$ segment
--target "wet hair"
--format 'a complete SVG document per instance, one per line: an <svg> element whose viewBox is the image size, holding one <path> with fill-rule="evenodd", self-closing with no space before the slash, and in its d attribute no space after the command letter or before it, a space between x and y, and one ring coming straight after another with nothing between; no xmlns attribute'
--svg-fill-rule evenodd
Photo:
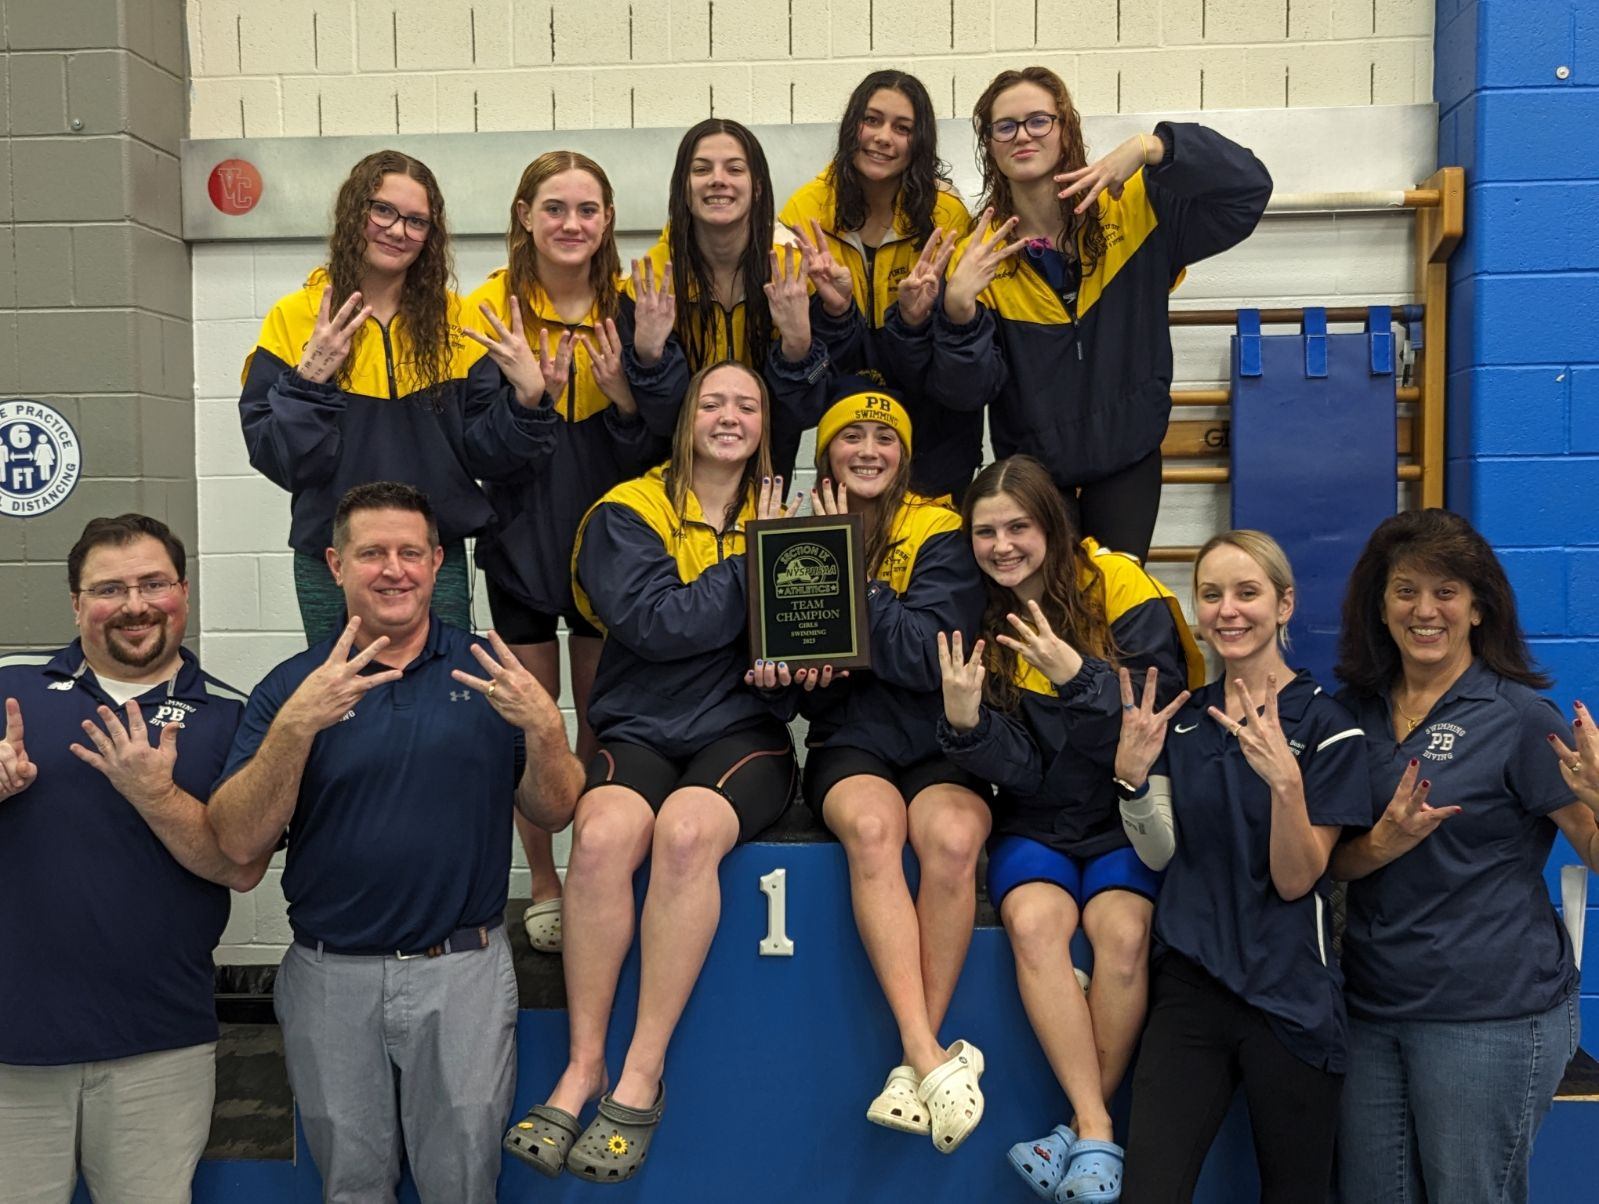
<svg viewBox="0 0 1599 1204"><path fill-rule="evenodd" d="M991 207L994 211L993 223L997 227L1016 213L1009 180L1003 175L992 152L990 134L992 108L1002 93L1020 84L1029 83L1041 88L1053 97L1061 136L1061 155L1052 172L1059 173L1087 166L1087 154L1080 116L1063 81L1055 72L1043 66L1031 66L1002 72L993 79L974 105L973 120L983 196L974 209L976 215ZM1073 213L1077 197L1059 201L1060 223L1056 245L1066 252L1080 247L1082 276L1091 276L1105 253L1106 243L1097 202L1081 215Z"/></svg>
<svg viewBox="0 0 1599 1204"><path fill-rule="evenodd" d="M347 546L350 533L351 518L356 512L376 510L394 510L421 514L426 522L430 548L439 547L439 533L435 514L426 494L410 485L393 481L375 481L353 487L342 496L336 509L332 529L333 546L342 550Z"/></svg>
<svg viewBox="0 0 1599 1204"><path fill-rule="evenodd" d="M892 90L906 97L914 114L906 165L895 200L895 214L911 231L914 246L921 247L933 233L935 207L942 182L948 180L948 167L937 156L937 119L927 89L915 75L886 68L869 73L851 93L839 125L837 146L829 170L835 193L835 228L851 232L863 228L869 212L865 190L855 159L861 143L861 131L869 101L879 90Z"/></svg>
<svg viewBox="0 0 1599 1204"><path fill-rule="evenodd" d="M1410 569L1461 582L1470 588L1480 621L1470 632L1471 652L1498 676L1538 689L1549 689L1552 680L1536 666L1520 625L1514 592L1499 560L1488 542L1465 518L1439 507L1395 514L1376 526L1351 573L1344 600L1336 675L1363 696L1379 696L1392 687L1402 673L1401 655L1383 618L1388 581L1397 570Z"/></svg>
<svg viewBox="0 0 1599 1204"><path fill-rule="evenodd" d="M765 383L760 373L739 361L729 357L699 370L690 381L674 428L671 456L665 472L665 481L668 497L680 521L686 514L687 498L692 486L695 451L694 444L694 423L701 391L708 376L724 368L733 368L749 376L754 382L760 399L761 431L758 451L746 461L740 488L724 517L726 527L733 527L746 500L754 495L761 478L772 476L770 444L771 404Z"/></svg>
<svg viewBox="0 0 1599 1204"><path fill-rule="evenodd" d="M1054 631L1081 654L1116 662L1120 656L1108 619L1103 576L1084 548L1048 470L1032 456L1019 455L985 466L965 492L962 505L963 528L971 538L974 512L979 501L1007 495L1039 526L1046 547L1040 573L1044 589L1039 605ZM988 703L1003 711L1014 711L1021 701L1021 690L1014 682L1020 654L995 640L997 634L1013 634L1005 615L1019 610L1016 595L984 574L986 602L981 628L986 638L984 697ZM1094 583L1086 589L1080 584L1085 578Z"/></svg>
<svg viewBox="0 0 1599 1204"><path fill-rule="evenodd" d="M124 547L143 538L152 538L161 543L172 563L179 581L186 580L186 554L184 544L162 520L132 512L113 517L97 517L90 520L68 553L66 564L69 589L74 595L80 591L82 567L89 553L96 548L106 546Z"/></svg>
<svg viewBox="0 0 1599 1204"><path fill-rule="evenodd" d="M420 183L427 194L431 227L417 258L406 271L397 317L402 318L421 392L433 408L442 408L439 389L450 381L456 338L452 331L451 298L453 267L444 200L433 173L420 161L394 149L371 153L354 165L337 194L328 246L328 272L331 287L330 312L336 312L352 293L360 290L366 271L368 205L387 175L399 174ZM357 330L337 379L347 387L359 342L370 334L365 324Z"/></svg>
<svg viewBox="0 0 1599 1204"><path fill-rule="evenodd" d="M1204 543L1195 557L1192 584L1194 603L1197 609L1200 583L1200 565L1211 552L1222 546L1235 547L1251 558L1265 574L1279 600L1291 597L1295 588L1292 567L1285 552L1275 539L1262 531L1251 529L1233 529L1216 534ZM1277 629L1277 641L1284 650L1291 647L1287 624L1280 624Z"/></svg>
<svg viewBox="0 0 1599 1204"><path fill-rule="evenodd" d="M520 204L532 210L539 189L545 182L566 171L579 170L590 175L599 185L602 205L607 214L607 227L600 244L589 263L589 285L594 294L600 320L616 318L620 306L616 283L621 270L615 235L614 193L610 181L598 163L582 153L570 150L557 150L541 154L525 168L512 201L507 239L507 270L505 281L508 295L523 299L530 297L535 286L541 286L538 268L538 257L532 234L524 226L517 210Z"/></svg>
<svg viewBox="0 0 1599 1204"><path fill-rule="evenodd" d="M760 373L771 350L774 328L764 287L769 280L775 216L771 178L764 152L754 133L737 121L710 117L690 128L680 141L669 185L667 238L677 300L675 330L683 346L691 369L703 368L715 349L714 333L722 322L722 310L715 297L712 272L695 238L689 196L691 167L699 144L704 138L720 134L732 136L740 145L749 168L752 190L747 242L738 266L744 292L746 352L750 366ZM739 348L729 347L730 355L742 359Z"/></svg>

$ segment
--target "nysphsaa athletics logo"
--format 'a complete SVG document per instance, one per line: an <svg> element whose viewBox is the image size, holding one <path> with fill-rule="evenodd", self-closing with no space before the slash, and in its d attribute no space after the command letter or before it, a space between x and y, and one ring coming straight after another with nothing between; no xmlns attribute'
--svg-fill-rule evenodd
<svg viewBox="0 0 1599 1204"><path fill-rule="evenodd" d="M69 496L81 476L81 444L74 429L56 409L40 401L17 399L0 402L0 515L28 519L56 508Z"/></svg>

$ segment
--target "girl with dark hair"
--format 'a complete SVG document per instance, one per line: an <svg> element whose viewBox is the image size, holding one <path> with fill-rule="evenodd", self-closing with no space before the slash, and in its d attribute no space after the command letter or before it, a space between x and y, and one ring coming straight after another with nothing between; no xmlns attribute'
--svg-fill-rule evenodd
<svg viewBox="0 0 1599 1204"><path fill-rule="evenodd" d="M975 869L990 823L986 784L948 760L938 748L939 671L934 638L942 630L972 631L981 609L980 579L954 511L909 489L912 425L897 397L860 378L844 378L818 426L814 507L818 513L861 513L865 524L871 669L800 701L810 720L803 793L810 808L842 842L848 862L853 908L863 944L898 1027L903 1052L867 1112L868 1120L897 1130L930 1135L936 1149L949 1154L974 1130L983 1112L981 1052L967 1041L941 1045L938 1035L969 945L975 914ZM902 867L907 841L920 862L920 887L913 901Z"/></svg>
<svg viewBox="0 0 1599 1204"><path fill-rule="evenodd" d="M586 516L578 535L574 590L579 609L606 635L588 712L598 743L577 808L565 892L564 972L570 1021L569 1062L550 1096L507 1135L507 1149L550 1177L565 1167L600 1183L626 1180L643 1164L666 1100L662 1079L666 1050L704 962L719 916L718 864L729 851L778 819L792 796L797 767L777 695L747 688L745 523L780 514L781 483L771 480L766 389L756 372L725 361L695 375L682 408L669 463L611 489ZM608 1094L605 1040L619 975L634 934L633 875L647 856L653 865L639 926L642 956L637 1018L625 1061ZM603 1094L596 1117L582 1130L576 1117L588 1101Z"/></svg>
<svg viewBox="0 0 1599 1204"><path fill-rule="evenodd" d="M1576 798L1575 773L1547 750L1566 751L1570 733L1553 704L1535 693L1551 683L1534 665L1519 624L1513 590L1490 545L1464 518L1440 508L1396 514L1376 527L1351 576L1344 605L1338 674L1348 685L1342 695L1361 723L1375 805L1370 830L1343 842L1333 854L1333 874L1349 882L1343 954L1350 1021L1349 1058L1339 1135L1338 1181L1343 1200L1526 1201L1532 1144L1579 1037L1578 974L1569 937L1551 902L1542 872L1558 829L1590 868L1599 869L1599 833L1592 808Z"/></svg>
<svg viewBox="0 0 1599 1204"><path fill-rule="evenodd" d="M1271 193L1270 175L1252 153L1199 124L1160 122L1153 133L1133 136L1093 163L1088 160L1079 115L1062 80L1046 67L1030 67L997 75L979 98L973 116L983 178L982 218L956 249L930 243L900 287L898 305L884 320L884 344L899 343L894 362L926 365L917 391L954 410L979 410L989 404L993 448L1000 458L1025 450L1042 460L1063 493L1078 529L1107 546L1146 557L1158 509L1161 484L1160 444L1167 426L1173 370L1167 299L1187 265L1235 245L1253 230ZM982 456L979 441L965 452L970 467Z"/></svg>
<svg viewBox="0 0 1599 1204"><path fill-rule="evenodd" d="M426 492L437 516L445 554L433 600L434 610L447 622L470 630L469 571L462 542L492 520L493 510L475 480L511 474L551 445L553 414L537 409L539 396L509 389L479 348L454 333L462 318L459 299L449 290L453 271L444 200L427 166L398 151L378 151L357 162L338 192L326 266L314 270L304 288L281 299L264 321L258 345L244 363L240 414L251 465L292 494L290 535L297 596L307 639L314 643L337 627L345 602L326 565L334 508L348 488L374 480L398 480Z"/></svg>
<svg viewBox="0 0 1599 1204"><path fill-rule="evenodd" d="M839 125L837 146L831 163L813 180L799 189L782 209L778 219L811 246L826 246L833 262L849 273L855 303L867 326L846 370L866 365L882 373L888 386L921 382L922 364L902 365L879 351L877 333L902 281L932 238L947 244L964 233L971 221L937 154L937 121L929 95L920 80L906 72L886 69L869 73L852 92ZM982 415L917 404L916 396L906 398L918 436L915 488L930 497L960 491L971 477L963 449L982 439Z"/></svg>
<svg viewBox="0 0 1599 1204"><path fill-rule="evenodd" d="M1371 807L1359 729L1347 711L1285 660L1286 628L1295 604L1292 569L1276 541L1259 531L1238 530L1215 536L1201 547L1193 572L1197 626L1225 668L1222 677L1157 711L1152 672L1138 703L1130 674L1121 670L1122 727L1114 767L1124 818L1141 828L1133 845L1152 868L1166 867L1153 929L1149 1016L1134 1073L1123 1204L1184 1204L1192 1198L1205 1156L1240 1085L1247 1103L1263 1204L1325 1204L1344 1066L1345 1017L1332 933L1328 860L1343 826L1369 824Z"/></svg>
<svg viewBox="0 0 1599 1204"><path fill-rule="evenodd" d="M666 448L646 431L621 368L621 347L631 338L633 305L620 288L620 267L614 232L614 198L609 180L597 162L575 151L550 151L526 167L512 201L505 268L496 271L465 302L466 335L482 345L508 378L519 379L557 419L549 452L514 478L485 485L497 517L476 543L476 560L484 572L494 628L552 697L560 697L561 677L557 621L564 619L578 732L577 755L585 762L594 749L585 711L600 652L600 633L578 614L571 590L571 561L576 532L583 514L609 487L648 468ZM560 950L561 888L551 854L551 836L518 815L517 825L531 873L532 903L523 917L531 945L543 953Z"/></svg>
<svg viewBox="0 0 1599 1204"><path fill-rule="evenodd" d="M790 479L801 433L819 414L833 355L846 355L859 335L851 289L824 247L775 244L774 201L766 156L754 134L736 121L711 117L690 128L680 142L670 183L667 227L643 261L634 261L628 291L637 304L634 338L623 350L627 376L645 422L657 434L670 437L690 374L723 359L736 359L760 373L773 399L772 452L778 475Z"/></svg>
<svg viewBox="0 0 1599 1204"><path fill-rule="evenodd" d="M1141 861L1124 829L1112 773L1122 716L1117 667L1156 675L1156 705L1163 706L1203 679L1203 661L1176 600L1132 558L1077 539L1047 470L1031 457L1019 456L985 467L965 493L962 518L988 593L981 638L966 658L960 633L939 637L944 701L939 743L953 762L996 786L994 833L989 849L988 890L1014 948L1018 986L1033 1028L1075 1114L1045 1137L1013 1146L1009 1162L1045 1198L1093 1201L1106 1198L1122 1150L1114 1142L1108 1105L1130 1061L1146 1011L1150 928L1161 875ZM1080 924L1093 950L1093 975L1086 1002L1074 979L1069 943Z"/></svg>

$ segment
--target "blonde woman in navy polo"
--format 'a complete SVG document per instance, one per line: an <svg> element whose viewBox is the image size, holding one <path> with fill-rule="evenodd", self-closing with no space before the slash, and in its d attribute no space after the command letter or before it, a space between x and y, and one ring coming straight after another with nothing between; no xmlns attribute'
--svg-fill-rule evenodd
<svg viewBox="0 0 1599 1204"><path fill-rule="evenodd" d="M1362 723L1375 806L1371 831L1343 843L1333 857L1334 875L1350 882L1344 953L1350 1021L1349 1065L1339 1136L1338 1181L1344 1201L1516 1204L1527 1200L1532 1142L1578 1040L1577 973L1569 938L1550 901L1542 870L1558 828L1590 867L1599 868L1599 830L1549 750L1552 733L1571 738L1555 706L1535 693L1551 682L1534 667L1519 624L1514 595L1493 550L1465 519L1439 508L1396 515L1377 526L1352 574L1345 603L1338 674L1348 685L1342 696Z"/></svg>
<svg viewBox="0 0 1599 1204"><path fill-rule="evenodd" d="M1179 705L1156 711L1152 681L1136 703L1132 681L1122 670L1123 724L1115 775L1146 832L1164 825L1165 842L1136 837L1133 845L1153 868L1167 867L1155 915L1149 1017L1135 1069L1123 1204L1177 1204L1190 1201L1206 1154L1239 1085L1247 1102L1259 1170L1261 1204L1326 1204L1346 1044L1342 983L1332 946L1328 860L1344 826L1372 822L1361 733L1350 715L1306 674L1288 668L1284 631L1295 606L1292 571L1280 547L1268 535L1248 530L1220 534L1203 545L1195 565L1194 592L1197 626L1224 666L1224 674Z"/></svg>

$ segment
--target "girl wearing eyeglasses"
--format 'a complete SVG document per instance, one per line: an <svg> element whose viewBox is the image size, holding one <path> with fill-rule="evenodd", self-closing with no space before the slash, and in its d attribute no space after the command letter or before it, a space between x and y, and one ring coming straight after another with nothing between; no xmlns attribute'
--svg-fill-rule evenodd
<svg viewBox="0 0 1599 1204"><path fill-rule="evenodd" d="M984 190L974 230L954 248L929 242L885 320L884 340L901 344L899 359L925 363L921 391L952 410L990 409L989 426L996 457L1026 452L1042 460L1066 499L1077 529L1108 547L1146 557L1158 511L1161 480L1160 446L1169 418L1172 358L1167 299L1187 265L1236 245L1253 230L1271 193L1271 176L1252 153L1204 126L1161 121L1152 133L1135 135L1090 164L1078 114L1062 80L1046 67L1001 72L984 91L973 110Z"/></svg>
<svg viewBox="0 0 1599 1204"><path fill-rule="evenodd" d="M778 221L815 246L826 245L833 262L845 271L864 325L855 363L839 366L852 371L864 364L880 372L889 387L897 388L902 377L919 382L922 365L901 365L879 348L878 332L903 280L931 239L952 242L969 228L970 217L947 179L948 168L937 156L937 119L927 89L916 76L888 68L869 73L851 93L840 121L835 155L822 172L788 198ZM913 487L927 497L957 491L968 482L981 456L982 414L964 413L922 403L919 395L906 397L919 436Z"/></svg>
<svg viewBox="0 0 1599 1204"><path fill-rule="evenodd" d="M325 561L336 503L350 487L375 480L398 480L426 492L437 516L445 555L431 604L440 619L470 629L469 571L462 541L487 526L494 512L475 479L509 475L550 446L555 418L535 394L512 389L477 345L455 333L461 322L460 301L448 288L453 268L443 196L429 168L401 151L378 151L357 162L337 194L326 264L312 272L304 287L281 299L266 317L257 346L245 360L240 414L251 465L291 494L290 542L297 598L307 640L314 643L336 629L345 603Z"/></svg>

